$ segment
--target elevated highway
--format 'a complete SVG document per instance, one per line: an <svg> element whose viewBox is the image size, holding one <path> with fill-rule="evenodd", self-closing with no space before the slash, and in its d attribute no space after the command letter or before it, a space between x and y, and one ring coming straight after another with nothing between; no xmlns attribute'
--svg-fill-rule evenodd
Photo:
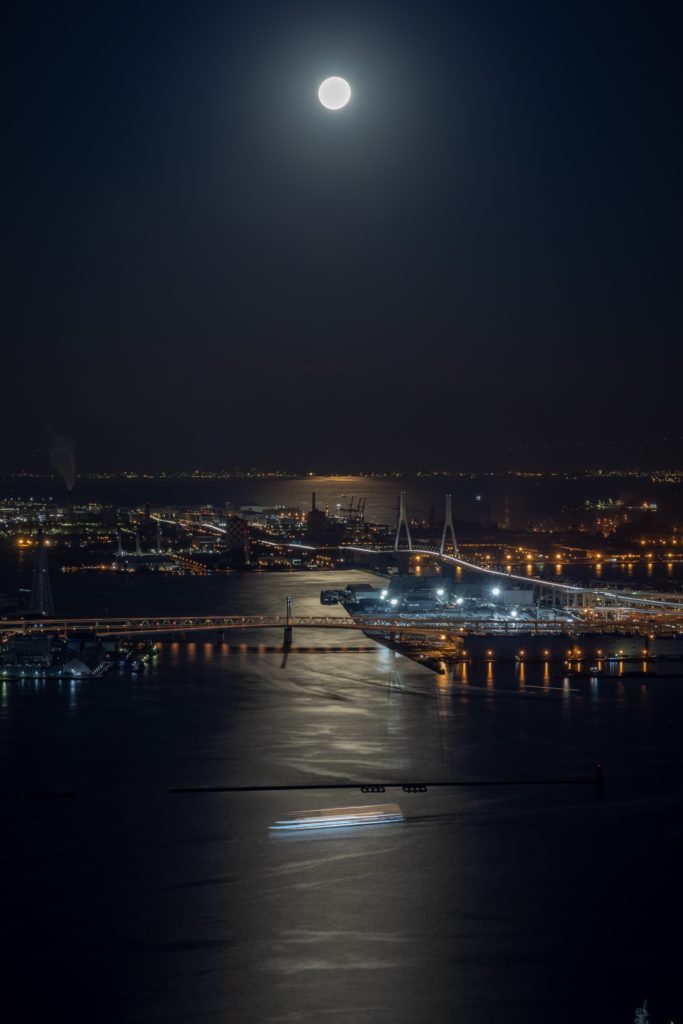
<svg viewBox="0 0 683 1024"><path fill-rule="evenodd" d="M352 617L334 616L254 615L151 616L89 617L3 620L0 624L0 637L54 635L66 636L81 632L95 633L99 636L129 636L180 635L211 632L220 636L226 633L270 629L288 630L299 629L350 631L381 634L431 637L436 640L458 637L497 635L501 636L540 635L573 637L587 633L677 634L683 632L683 613L634 614L632 609L617 617L592 611L570 620L479 618L475 619L462 616L423 617L402 615L393 616L373 615Z"/></svg>
<svg viewBox="0 0 683 1024"><path fill-rule="evenodd" d="M552 606L560 608L616 608L679 612L683 615L683 594L649 594L642 592L637 593L617 588L593 588L490 568L466 560L456 555L449 555L439 550L423 546L396 549L392 546L374 547L341 544L333 548L321 548L295 542L281 542L261 541L270 546L297 548L305 550L338 550L370 555L422 555L465 570L481 574L491 579L492 583L512 581L537 590L550 596Z"/></svg>

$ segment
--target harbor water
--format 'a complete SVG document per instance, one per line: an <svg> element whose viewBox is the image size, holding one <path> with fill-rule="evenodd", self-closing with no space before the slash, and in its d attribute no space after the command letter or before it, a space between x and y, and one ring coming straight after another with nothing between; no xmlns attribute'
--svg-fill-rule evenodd
<svg viewBox="0 0 683 1024"><path fill-rule="evenodd" d="M683 781L683 680L544 680L542 665L493 664L456 668L443 677L381 646L370 652L363 634L295 635L295 645L347 645L346 653L241 653L215 646L211 638L164 643L152 667L137 676L115 670L98 680L5 681L0 687L0 757L3 819L1 928L5 1001L20 1008L16 1020L135 1022L378 1022L627 1022L646 996L656 1021L682 1015L678 931L683 905L680 877ZM56 580L59 604L66 614L231 611L280 612L289 593L299 615L319 612L319 590L340 583L339 573L175 578L71 575ZM493 785L367 795L343 789L171 795L170 787L445 781L500 782L590 776L603 760L608 784L602 793L589 785ZM322 832L274 833L270 824L310 809L398 801L405 821ZM72 797L37 799L28 793L74 790ZM244 638L251 646L274 644L266 631Z"/></svg>

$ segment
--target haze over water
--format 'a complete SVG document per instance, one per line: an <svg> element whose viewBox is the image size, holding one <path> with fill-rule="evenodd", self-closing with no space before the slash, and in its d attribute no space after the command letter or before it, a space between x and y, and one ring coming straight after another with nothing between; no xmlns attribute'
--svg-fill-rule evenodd
<svg viewBox="0 0 683 1024"><path fill-rule="evenodd" d="M627 476L576 478L475 474L452 477L403 477L381 478L353 476L310 476L297 478L183 479L78 479L72 496L75 503L92 501L120 505L142 505L148 501L157 506L210 503L221 507L226 500L267 506L310 507L311 492L316 491L319 507L348 505L351 498L366 497L366 514L374 521L395 523L399 491L406 489L410 513L426 517L432 504L438 519L442 515L444 494L452 493L455 520L484 522L491 516L494 522L503 518L507 500L513 525L523 525L526 518L560 514L564 508L582 505L586 499L622 500L628 505L654 501L665 514L683 505L683 487L677 482L654 482L648 478ZM59 480L14 477L1 482L4 497L51 497L58 503L64 503L64 488Z"/></svg>
<svg viewBox="0 0 683 1024"><path fill-rule="evenodd" d="M683 696L680 679L566 684L544 675L543 665L495 665L441 677L392 652L290 655L230 653L202 641L164 645L155 665L138 678L116 670L96 681L3 682L0 694L0 764L5 787L26 790L71 785L78 797L64 801L2 800L3 937L5 977L26 1013L20 1019L125 1022L269 1021L468 1022L627 1022L646 995L657 1021L681 1014L677 933L683 911L680 878ZM175 579L68 576L59 578L59 600L64 612L131 611L280 611L289 593L299 614L319 613L319 589L361 574L305 573ZM354 791L171 796L169 786L359 781L535 778L591 775L598 758L606 763L608 785L602 797L590 786L458 788L411 795L397 789L375 799ZM296 810L398 799L408 820L403 823L321 834L273 837L268 825ZM294 643L369 646L365 636L300 633ZM267 632L240 637L250 644L279 642Z"/></svg>

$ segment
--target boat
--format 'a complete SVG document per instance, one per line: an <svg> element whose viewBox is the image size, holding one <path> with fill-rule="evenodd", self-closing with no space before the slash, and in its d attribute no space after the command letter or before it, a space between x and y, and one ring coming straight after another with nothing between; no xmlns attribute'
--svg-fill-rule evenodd
<svg viewBox="0 0 683 1024"><path fill-rule="evenodd" d="M395 803L386 804L307 810L301 811L294 817L277 821L270 827L272 831L292 831L351 827L404 821L404 816L399 805Z"/></svg>

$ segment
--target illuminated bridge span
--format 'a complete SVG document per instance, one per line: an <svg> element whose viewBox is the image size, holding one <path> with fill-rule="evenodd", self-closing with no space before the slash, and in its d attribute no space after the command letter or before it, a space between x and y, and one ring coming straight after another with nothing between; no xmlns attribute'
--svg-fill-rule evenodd
<svg viewBox="0 0 683 1024"><path fill-rule="evenodd" d="M6 637L14 635L32 636L92 632L102 637L169 634L177 636L188 633L211 632L221 635L229 631L276 629L284 630L285 641L290 640L292 629L354 630L396 637L422 636L440 640L464 639L471 636L551 635L572 637L585 632L596 633L682 631L683 627L683 614L634 615L632 609L630 616L616 618L608 612L602 615L592 612L579 619L560 621L527 619L514 621L498 619L432 618L420 618L413 616L366 616L355 618L336 616L252 615L225 616L221 615L189 616L97 617L6 620L0 623L0 633Z"/></svg>
<svg viewBox="0 0 683 1024"><path fill-rule="evenodd" d="M587 608L618 606L644 610L664 610L679 611L683 616L683 595L655 595L635 594L616 589L583 587L530 576L524 576L501 570L490 569L440 551L424 547L411 547L409 552L429 556L441 561L503 581L515 581L551 594L556 598L557 605L564 607ZM370 554L397 549L370 548L350 546L344 546L341 550L347 550Z"/></svg>
<svg viewBox="0 0 683 1024"><path fill-rule="evenodd" d="M668 595L635 593L617 589L584 587L530 576L524 576L503 570L492 569L428 547L414 546L404 549L392 547L373 547L349 545L339 545L333 549L371 555L394 554L418 554L490 577L494 585L499 581L522 583L536 591L550 596L553 607L584 609L597 608L620 608L628 610L679 612L683 616L683 595L672 594ZM282 542L260 541L268 546L296 548L306 550L332 550L295 542Z"/></svg>
<svg viewBox="0 0 683 1024"><path fill-rule="evenodd" d="M311 551L335 550L370 555L420 554L453 566L491 578L493 584L512 581L533 588L538 596L544 595L554 607L585 609L621 609L641 611L683 613L683 595L634 593L614 588L591 588L530 576L524 576L499 569L493 569L465 560L459 556L452 518L451 496L447 494L443 531L439 549L413 545L406 512L405 492L400 493L399 520L394 544L385 546L363 546L342 544L333 546L315 545L292 541L260 541L267 546L282 547ZM173 521L159 520L188 528L200 528L222 535L226 530L211 523L197 524L182 520ZM446 554L446 541L450 534L453 554ZM405 534L406 547L400 546L402 528Z"/></svg>
<svg viewBox="0 0 683 1024"><path fill-rule="evenodd" d="M462 633L466 628L463 622L450 619L429 619L413 617L397 617L379 616L354 619L349 617L335 616L249 615L230 616L207 615L196 616L93 617L28 620L5 620L0 625L0 632L10 635L18 634L92 632L102 636L112 635L123 636L138 634L183 634L189 632L218 632L269 629L284 629L303 628L427 634Z"/></svg>

